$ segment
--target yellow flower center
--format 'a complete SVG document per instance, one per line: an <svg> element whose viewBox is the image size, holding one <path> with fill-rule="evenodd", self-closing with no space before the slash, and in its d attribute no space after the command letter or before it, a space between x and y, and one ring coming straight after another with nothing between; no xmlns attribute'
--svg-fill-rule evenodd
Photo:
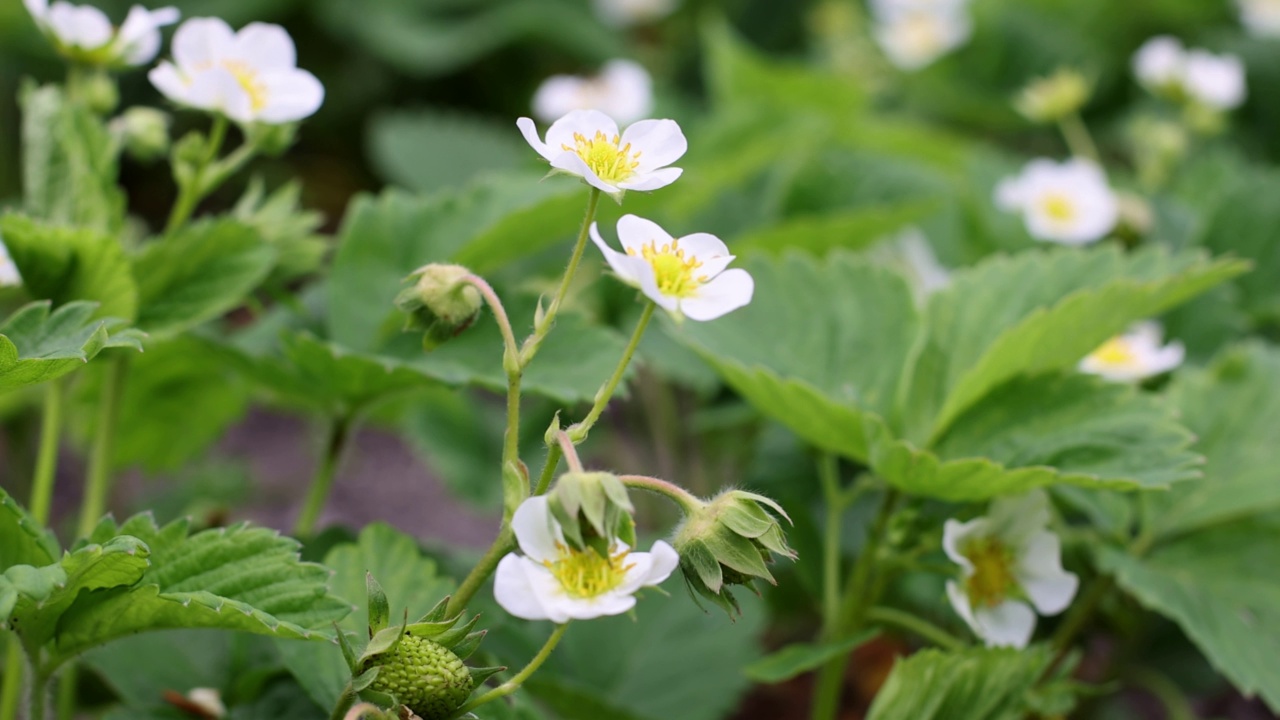
<svg viewBox="0 0 1280 720"><path fill-rule="evenodd" d="M1044 197L1041 204L1042 210L1052 220L1059 223L1066 223L1072 221L1076 215L1075 206L1069 198L1061 194L1053 193Z"/></svg>
<svg viewBox="0 0 1280 720"><path fill-rule="evenodd" d="M692 296L700 286L708 281L707 275L695 275L695 271L702 266L702 262L693 257L686 257L685 250L679 247L679 240L675 239L670 243L658 247L655 240L642 247L640 254L652 267L658 289L663 295L679 298L686 298ZM633 256L637 254L632 247L626 251Z"/></svg>
<svg viewBox="0 0 1280 720"><path fill-rule="evenodd" d="M267 105L267 90L265 84L259 80L257 70L248 64L233 60L224 60L221 65L230 72L249 97L252 110L260 111Z"/></svg>
<svg viewBox="0 0 1280 720"><path fill-rule="evenodd" d="M976 606L994 607L1002 603L1018 586L1013 573L1014 555L998 538L987 537L974 540L967 544L962 553L974 567L974 573L965 580L966 589L971 603Z"/></svg>
<svg viewBox="0 0 1280 720"><path fill-rule="evenodd" d="M578 132L574 134L575 146L561 145L564 150L576 153L601 180L613 184L624 181L635 174L635 169L639 163L640 151L632 152L630 143L619 148L620 138L617 134L610 138L598 130L593 137L588 138Z"/></svg>
<svg viewBox="0 0 1280 720"><path fill-rule="evenodd" d="M1137 363L1138 357L1128 341L1122 335L1109 340L1094 352L1091 357L1102 364L1110 366L1131 366Z"/></svg>
<svg viewBox="0 0 1280 720"><path fill-rule="evenodd" d="M580 551L564 545L559 545L559 558L554 561L543 561L543 565L549 569L567 595L577 598L594 598L611 590L622 584L633 565L626 562L630 550L619 550L615 552L616 546L612 547L607 557L590 548Z"/></svg>

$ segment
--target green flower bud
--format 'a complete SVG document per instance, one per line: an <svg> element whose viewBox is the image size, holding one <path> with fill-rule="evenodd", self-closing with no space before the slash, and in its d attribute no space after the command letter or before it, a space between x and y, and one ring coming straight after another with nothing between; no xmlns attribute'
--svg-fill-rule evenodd
<svg viewBox="0 0 1280 720"><path fill-rule="evenodd" d="M245 125L242 128L248 143L253 146L261 153L269 157L279 157L295 143L299 123L268 124L259 122Z"/></svg>
<svg viewBox="0 0 1280 720"><path fill-rule="evenodd" d="M105 72L91 72L81 79L75 86L77 91L90 109L101 115L107 115L115 110L119 102L119 92L115 79Z"/></svg>
<svg viewBox="0 0 1280 720"><path fill-rule="evenodd" d="M1041 123L1051 123L1078 112L1087 102L1091 94L1090 85L1083 75L1077 71L1064 68L1047 77L1035 79L1020 92L1014 102L1015 109L1030 121Z"/></svg>
<svg viewBox="0 0 1280 720"><path fill-rule="evenodd" d="M112 122L112 126L121 138L126 152L135 159L141 162L150 162L160 159L169 151L170 145L169 127L170 123L170 115L157 109L145 107L134 107L128 109Z"/></svg>
<svg viewBox="0 0 1280 720"><path fill-rule="evenodd" d="M625 486L617 476L603 472L567 472L559 477L548 498L552 513L561 526L566 542L575 549L583 550L589 547L608 558L614 538L634 547L636 543L633 515L634 509Z"/></svg>
<svg viewBox="0 0 1280 720"><path fill-rule="evenodd" d="M418 269L406 279L414 285L403 290L396 299L397 306L408 315L405 330L420 330L424 332L423 342L424 350L429 351L466 330L478 316L483 304L483 297L478 289L464 280L471 272L463 266L444 264L430 264Z"/></svg>
<svg viewBox="0 0 1280 720"><path fill-rule="evenodd" d="M791 521L779 504L764 496L740 490L728 490L701 506L690 510L685 520L677 530L673 544L680 556L682 572L691 591L708 599L732 615L742 613L728 587L734 585L746 585L754 591L753 582L758 579L777 584L767 566L776 554L794 561L796 554L788 545L778 517Z"/></svg>

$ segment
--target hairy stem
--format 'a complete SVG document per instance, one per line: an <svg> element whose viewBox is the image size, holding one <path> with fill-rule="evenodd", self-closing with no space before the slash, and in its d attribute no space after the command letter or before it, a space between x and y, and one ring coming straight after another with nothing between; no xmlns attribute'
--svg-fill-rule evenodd
<svg viewBox="0 0 1280 720"><path fill-rule="evenodd" d="M470 601L479 590L504 556L515 548L514 537L509 525L504 524L498 536L485 554L464 580L454 595L450 598L446 611L446 617L453 617L463 612Z"/></svg>
<svg viewBox="0 0 1280 720"><path fill-rule="evenodd" d="M56 720L73 720L77 707L77 702L78 669L76 665L67 665L58 678L58 684L55 713Z"/></svg>
<svg viewBox="0 0 1280 720"><path fill-rule="evenodd" d="M582 442L607 406L631 361L642 337L654 313L656 305L650 302L647 303L619 362L612 375L595 395L593 406L585 418L569 428L568 433L574 443Z"/></svg>
<svg viewBox="0 0 1280 720"><path fill-rule="evenodd" d="M828 452L822 454L818 469L827 513L823 549L823 585L822 602L823 635L829 639L835 633L839 608L841 541L842 522L844 507L841 496L838 473L838 460L834 454Z"/></svg>
<svg viewBox="0 0 1280 720"><path fill-rule="evenodd" d="M520 360L520 353L509 318L499 297L490 284L482 278L470 273L465 280L479 291L493 313L502 335L504 343L503 366L508 380L507 397L507 424L504 436L503 467L510 463L515 463L519 458L519 433L521 398L521 382L523 370Z"/></svg>
<svg viewBox="0 0 1280 720"><path fill-rule="evenodd" d="M25 659L18 636L14 634L8 634L6 638L8 647L5 658L5 667L2 690L0 690L0 720L15 720L22 693Z"/></svg>
<svg viewBox="0 0 1280 720"><path fill-rule="evenodd" d="M913 614L887 607L879 606L868 609L865 616L867 621L874 622L897 627L910 632L932 643L937 646L950 651L957 651L965 648L965 643L950 633L927 621Z"/></svg>
<svg viewBox="0 0 1280 720"><path fill-rule="evenodd" d="M124 384L128 374L128 356L122 353L110 361L99 402L98 413L86 476L84 497L82 501L78 529L78 537L88 536L105 513L106 499L109 494L117 418Z"/></svg>
<svg viewBox="0 0 1280 720"><path fill-rule="evenodd" d="M571 438L565 431L561 430L556 433L557 444L565 458L569 469L574 472L583 472L584 468Z"/></svg>
<svg viewBox="0 0 1280 720"><path fill-rule="evenodd" d="M30 510L32 516L40 525L46 525L49 520L53 489L56 473L62 416L63 386L59 380L46 382L40 442L33 483Z"/></svg>
<svg viewBox="0 0 1280 720"><path fill-rule="evenodd" d="M349 413L334 419L329 429L324 448L324 453L313 477L304 506L295 524L293 532L295 537L305 538L313 535L317 521L326 504L330 494L338 466L349 439L353 418Z"/></svg>
<svg viewBox="0 0 1280 720"><path fill-rule="evenodd" d="M541 495L546 493L554 476L563 452L559 444L558 442L548 448L548 454L537 484L533 491L533 495Z"/></svg>
<svg viewBox="0 0 1280 720"><path fill-rule="evenodd" d="M625 486L662 495L673 501L681 508L686 516L702 508L705 504L691 493L678 485L661 479L646 476L634 475L620 475L619 478Z"/></svg>
<svg viewBox="0 0 1280 720"><path fill-rule="evenodd" d="M181 185L178 197L170 213L164 232L165 236L171 236L189 220L197 205L212 188L206 186L205 175L206 169L217 157L224 141L228 127L228 120L222 114L215 114L206 147L206 152L189 181Z"/></svg>
<svg viewBox="0 0 1280 720"><path fill-rule="evenodd" d="M551 654L563 636L570 624L566 623L557 626L544 645L530 662L511 679L494 688L465 704L455 713L455 717L463 715L475 708L510 694L519 689L527 679L538 670Z"/></svg>
<svg viewBox="0 0 1280 720"><path fill-rule="evenodd" d="M556 294L543 319L535 328L533 333L525 340L521 353L521 367L527 367L551 328L566 296L583 254L591 225L595 217L601 192L598 188L590 188L587 208L574 249L567 267Z"/></svg>

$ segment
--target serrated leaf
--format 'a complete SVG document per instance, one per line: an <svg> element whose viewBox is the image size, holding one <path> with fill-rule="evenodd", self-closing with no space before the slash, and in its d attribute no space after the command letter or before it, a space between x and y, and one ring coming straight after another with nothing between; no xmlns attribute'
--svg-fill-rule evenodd
<svg viewBox="0 0 1280 720"><path fill-rule="evenodd" d="M29 304L19 309L0 325L0 392L52 380L82 367L105 347L131 345L128 334L111 336L109 329L118 323L110 320L93 320L96 308L95 303L79 302L68 303L50 314L50 301L42 301Z"/></svg>
<svg viewBox="0 0 1280 720"><path fill-rule="evenodd" d="M515 124L494 122L483 118L430 109L386 112L372 117L366 138L368 154L374 167L385 180L419 192L434 191L467 183L486 171L507 170L521 166L527 158L528 147L513 130Z"/></svg>
<svg viewBox="0 0 1280 720"><path fill-rule="evenodd" d="M365 527L356 543L337 546L325 557L325 565L333 569L333 591L354 602L353 610L338 625L361 641L356 647L357 655L368 640L366 573L372 573L383 587L389 602L391 618L403 618L407 609L410 619L423 616L454 588L453 582L439 575L436 563L423 555L414 539L382 523L376 523ZM350 679L350 671L337 644L316 645L288 641L276 643L287 666L312 699L321 707L333 707Z"/></svg>
<svg viewBox="0 0 1280 720"><path fill-rule="evenodd" d="M38 567L52 564L61 552L53 532L43 527L11 496L0 487L0 568L6 569L15 565L29 565Z"/></svg>
<svg viewBox="0 0 1280 720"><path fill-rule="evenodd" d="M70 227L35 221L22 215L10 214L0 219L0 232L29 294L37 299L48 299L59 305L79 300L97 302L99 315L132 320L138 312L138 290L127 258L118 240L103 231L80 227Z"/></svg>
<svg viewBox="0 0 1280 720"><path fill-rule="evenodd" d="M831 659L847 654L874 638L878 633L874 630L869 630L842 641L817 644L795 643L784 647L743 668L746 676L756 682L768 684L780 683L816 669Z"/></svg>
<svg viewBox="0 0 1280 720"><path fill-rule="evenodd" d="M1273 711L1280 712L1280 666L1273 661L1280 653L1280 581L1276 574L1276 547L1280 546L1280 523L1274 517L1246 519L1198 531L1158 547L1141 559L1109 547L1101 548L1098 560L1104 569L1114 574L1120 586L1135 596L1144 606L1174 620L1215 666L1246 694L1259 694Z"/></svg>
<svg viewBox="0 0 1280 720"><path fill-rule="evenodd" d="M934 650L924 650L897 662L869 710L867 720L949 720L953 718L970 718L974 720L1019 720L1027 714L1026 693L1036 684L1054 656L1047 648L1038 646L1022 651L1007 649L969 649L955 654Z"/></svg>
<svg viewBox="0 0 1280 720"><path fill-rule="evenodd" d="M133 270L138 282L140 308L136 325L157 338L174 335L218 317L240 305L271 271L277 256L276 250L253 228L236 220L222 219L197 223L186 228L176 235L150 244L133 260Z"/></svg>
<svg viewBox="0 0 1280 720"><path fill-rule="evenodd" d="M857 208L807 216L793 217L735 238L734 252L748 248L779 253L795 248L821 256L834 249L857 250L865 248L895 232L921 220L936 209L936 205L928 202L907 202L894 205Z"/></svg>
<svg viewBox="0 0 1280 720"><path fill-rule="evenodd" d="M257 231L264 240L276 248L277 254L275 267L272 271L270 281L281 283L309 274L320 268L329 249L329 239L316 233L325 220L320 212L301 209L302 184L295 180L282 185L270 194L266 194L262 179L255 177L232 211L231 216Z"/></svg>

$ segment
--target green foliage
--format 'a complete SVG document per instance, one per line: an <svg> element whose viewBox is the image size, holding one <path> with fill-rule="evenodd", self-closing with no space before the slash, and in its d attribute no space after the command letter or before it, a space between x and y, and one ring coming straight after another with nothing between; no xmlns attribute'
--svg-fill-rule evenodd
<svg viewBox="0 0 1280 720"><path fill-rule="evenodd" d="M501 124L482 118L434 110L419 110L380 114L371 120L368 137L368 154L381 175L390 182L420 192L433 192L468 183L482 173L517 168L529 159L530 149L517 132L514 124Z"/></svg>
<svg viewBox="0 0 1280 720"><path fill-rule="evenodd" d="M86 228L61 226L36 221L20 215L8 215L0 219L0 232L29 293L36 299L48 299L59 305L77 300L98 302L100 315L133 321L138 311L138 288L130 271L129 262L116 238L103 232Z"/></svg>
<svg viewBox="0 0 1280 720"><path fill-rule="evenodd" d="M316 233L323 223L323 216L318 212L301 208L302 185L295 181L286 183L267 195L262 178L255 178L230 213L232 217L255 230L265 242L276 248L276 263L269 280L283 282L313 273L321 268L329 247L329 239Z"/></svg>
<svg viewBox="0 0 1280 720"><path fill-rule="evenodd" d="M796 643L788 645L744 668L746 676L756 682L770 684L784 682L800 675L817 669L834 658L846 655L877 636L877 632L873 630L860 633L842 641L817 644Z"/></svg>
<svg viewBox="0 0 1280 720"><path fill-rule="evenodd" d="M892 233L921 220L936 208L932 203L915 201L899 203L888 207L859 208L811 216L788 218L779 223L735 238L734 249L759 249L782 254L792 248L822 255L833 249L859 250L868 247Z"/></svg>
<svg viewBox="0 0 1280 720"><path fill-rule="evenodd" d="M1017 720L1028 715L1027 694L1050 664L1053 655L1046 647L1034 647L1026 651L1003 649L971 649L956 653L946 653L936 650L925 650L898 661L869 710L868 720L942 720L948 718L968 718L987 720Z"/></svg>
<svg viewBox="0 0 1280 720"><path fill-rule="evenodd" d="M8 568L17 565L28 565L38 567L52 564L61 551L52 532L40 526L19 503L0 487L0 567Z"/></svg>
<svg viewBox="0 0 1280 720"><path fill-rule="evenodd" d="M50 301L29 303L16 311L0 325L0 392L56 379L81 367L105 348L122 347L140 348L138 334L128 330L113 335L110 331L120 323L112 320L92 320L98 306L88 302L71 302L50 313Z"/></svg>

